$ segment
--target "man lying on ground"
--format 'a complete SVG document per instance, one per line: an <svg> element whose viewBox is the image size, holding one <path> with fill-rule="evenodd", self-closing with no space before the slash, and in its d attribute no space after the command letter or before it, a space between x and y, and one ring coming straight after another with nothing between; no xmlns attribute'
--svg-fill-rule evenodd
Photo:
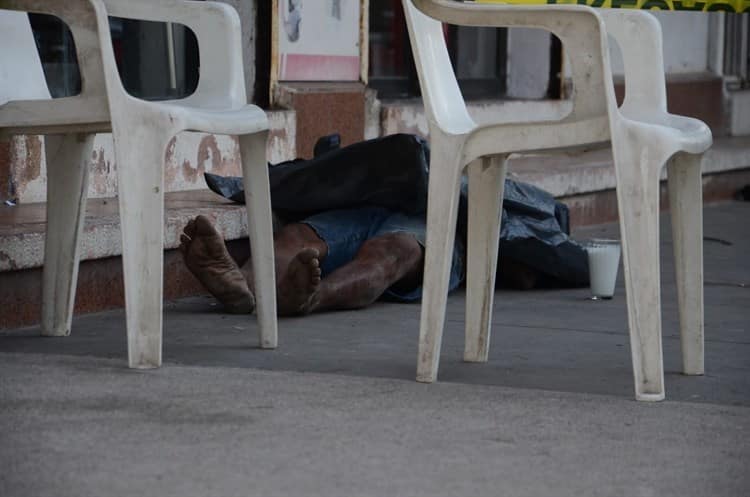
<svg viewBox="0 0 750 497"><path fill-rule="evenodd" d="M269 165L269 181L272 210L289 223L275 235L278 310L281 315L295 315L324 310L361 308L383 296L400 302L412 302L421 300L421 291L428 181L429 148L424 140L415 135L397 134L340 147L340 137L335 134L320 138L315 146L313 159L297 159ZM567 207L541 189L506 178L497 280L501 286L527 290L539 287L575 287L589 284L586 251L568 238L569 218ZM254 306L252 270L249 258L235 262L229 254L221 237L206 217L198 217L185 227L181 246L187 265L209 291L232 312L252 312ZM462 184L450 285L452 291L463 279L464 240L467 232L468 193ZM205 173L206 184L215 192L238 203L244 203L243 179L239 177L226 177Z"/></svg>
<svg viewBox="0 0 750 497"><path fill-rule="evenodd" d="M407 215L381 207L361 207L352 209L326 211L285 226L274 235L278 314L282 316L302 315L319 311L365 308L381 297L400 302L420 301L426 227L424 217ZM181 237L181 249L187 267L213 296L223 304L229 313L251 313L255 306L251 259L236 262L229 253L222 237L205 216L198 216L187 224ZM449 290L457 289L464 277L464 248L457 236L454 248Z"/></svg>

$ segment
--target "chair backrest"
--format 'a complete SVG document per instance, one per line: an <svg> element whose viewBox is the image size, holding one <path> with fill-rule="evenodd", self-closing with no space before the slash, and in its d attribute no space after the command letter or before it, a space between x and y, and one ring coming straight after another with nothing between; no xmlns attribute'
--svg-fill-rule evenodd
<svg viewBox="0 0 750 497"><path fill-rule="evenodd" d="M441 22L425 15L414 6L411 0L403 0L404 10L417 69L427 117L437 122L444 128L450 128L449 123L458 119L462 121L472 122L469 116L452 67L446 45Z"/></svg>
<svg viewBox="0 0 750 497"><path fill-rule="evenodd" d="M200 65L200 73L197 87L194 94L187 97L186 101L199 100L207 96L213 101L217 98L226 99L226 104L234 106L247 104L247 100L242 57L242 42L239 16L235 9L227 4L209 1L179 0L103 0L109 14L113 16L160 22L168 21L186 26L193 31L198 42ZM193 4L200 4L200 15L196 15L196 11ZM215 55L223 54L222 58Z"/></svg>
<svg viewBox="0 0 750 497"><path fill-rule="evenodd" d="M3 40L0 44L0 105L12 100L31 100L51 98L27 14L19 12L0 10L0 30Z"/></svg>
<svg viewBox="0 0 750 497"><path fill-rule="evenodd" d="M559 38L569 56L573 89L571 97L573 108L566 121L579 121L607 116L608 106L614 99L609 62L607 41L603 23L594 9L579 5L509 5L468 2L459 2L451 0L402 0L414 19L417 13L423 12L433 18L452 24L467 26L518 26L538 28L551 32Z"/></svg>

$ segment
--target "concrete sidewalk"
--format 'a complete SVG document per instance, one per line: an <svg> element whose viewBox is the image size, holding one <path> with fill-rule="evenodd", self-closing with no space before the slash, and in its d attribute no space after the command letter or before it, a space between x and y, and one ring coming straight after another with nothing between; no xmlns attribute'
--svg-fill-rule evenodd
<svg viewBox="0 0 750 497"><path fill-rule="evenodd" d="M705 209L706 377L685 377L679 374L680 362L675 290L668 222L663 222L663 306L667 401L653 405L634 402L622 280L612 302L586 301L587 290L497 292L489 363L462 363L464 294L450 296L439 383L428 386L414 382L419 306L381 303L362 311L333 313L280 321L280 347L273 352L257 349L255 319L222 314L208 297L169 302L165 316L165 367L145 372L126 370L124 316L120 310L77 318L71 338L38 338L36 328L0 333L0 496L174 495L191 496L507 495L512 496L737 496L750 494L750 357L750 204L732 203ZM578 237L616 236L616 226L599 226L577 233Z"/></svg>

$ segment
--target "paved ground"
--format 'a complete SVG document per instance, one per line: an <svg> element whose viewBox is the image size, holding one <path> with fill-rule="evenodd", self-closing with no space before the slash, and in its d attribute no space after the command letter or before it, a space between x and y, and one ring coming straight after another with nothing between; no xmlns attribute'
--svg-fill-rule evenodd
<svg viewBox="0 0 750 497"><path fill-rule="evenodd" d="M221 314L207 297L169 303L165 317L165 367L144 373L125 369L124 313L111 312L77 318L71 338L39 339L36 328L0 333L0 496L99 496L142 495L217 496L484 495L533 496L737 496L750 495L750 222L750 204L728 204L705 209L706 377L685 377L679 374L679 343L668 224L664 222L663 297L667 401L653 405L634 402L622 282L612 302L589 302L586 290L497 292L491 354L488 364L462 363L463 293L450 297L439 384L425 385L414 382L419 306L380 304L363 311L328 314L280 321L280 346L275 352L257 349L254 320ZM616 235L613 225L580 231L580 237Z"/></svg>

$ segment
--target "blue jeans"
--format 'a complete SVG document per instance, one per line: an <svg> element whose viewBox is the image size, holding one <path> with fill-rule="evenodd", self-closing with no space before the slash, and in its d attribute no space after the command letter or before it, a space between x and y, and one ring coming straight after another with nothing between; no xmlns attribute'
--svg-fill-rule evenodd
<svg viewBox="0 0 750 497"><path fill-rule="evenodd" d="M426 226L423 216L411 216L380 207L364 207L360 208L326 211L299 221L311 227L326 244L328 248L328 254L321 262L321 271L324 278L337 269L352 261L365 241L385 234L402 232L412 235L424 249L425 244ZM450 292L460 285L464 277L464 247L456 236L449 285ZM407 291L390 288L383 294L386 298L400 302L413 302L421 300L422 285Z"/></svg>

